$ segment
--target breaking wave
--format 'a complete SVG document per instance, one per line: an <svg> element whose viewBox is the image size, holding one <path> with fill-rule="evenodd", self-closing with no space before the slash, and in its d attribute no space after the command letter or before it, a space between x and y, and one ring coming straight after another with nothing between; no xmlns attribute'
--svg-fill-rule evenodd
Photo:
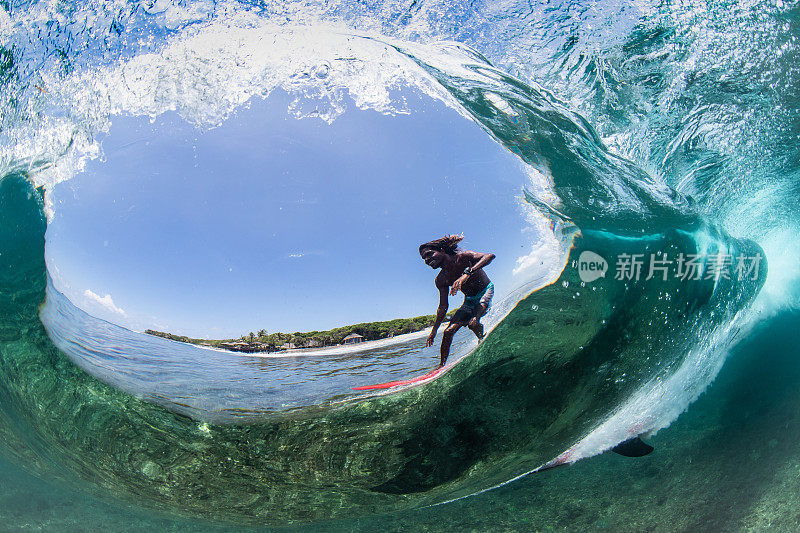
<svg viewBox="0 0 800 533"><path fill-rule="evenodd" d="M666 4L603 8L595 4L481 6L458 9L446 3L285 5L199 2L159 3L3 4L0 58L2 101L0 208L0 430L5 452L37 472L159 508L246 522L290 523L429 505L474 494L535 470L598 454L632 437L652 433L670 424L714 379L732 343L756 321L797 302L797 275L785 257L796 248L797 107L784 87L796 86L796 14L781 6L708 6L703 10ZM406 87L446 105L475 123L525 165L529 179L520 195L540 238L518 264L523 280L489 318L491 330L481 345L462 345L455 364L438 380L376 396L324 388L317 376L307 376L301 399L277 386L276 401L266 406L232 390L224 402L205 403L207 391L180 402L177 393L128 387L124 362L135 346L158 366L158 352L170 346L87 316L50 285L44 251L51 188L77 174L104 150L98 139L116 114L155 117L172 110L199 129L214 128L247 102L280 89L291 95L290 115L334 121L353 105L390 115L413 112L396 93ZM173 381L177 390L202 380L183 367L151 381ZM588 281L581 265L592 256L607 263L606 275ZM641 275L613 269L642 257ZM653 257L665 270L652 271Z"/></svg>

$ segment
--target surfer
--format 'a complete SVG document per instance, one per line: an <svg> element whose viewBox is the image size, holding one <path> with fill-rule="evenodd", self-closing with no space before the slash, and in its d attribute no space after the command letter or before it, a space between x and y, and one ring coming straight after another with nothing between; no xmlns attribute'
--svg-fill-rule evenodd
<svg viewBox="0 0 800 533"><path fill-rule="evenodd" d="M465 295L464 303L453 315L443 334L440 352L441 356L439 368L443 367L448 357L453 337L461 327L466 326L481 340L484 334L484 328L479 319L489 310L495 287L483 269L487 265L495 258L495 254L461 250L456 246L463 239L463 235L447 235L441 238L420 245L419 252L421 257L427 265L434 269L442 269L434 281L440 296L435 322L425 346L432 346L438 329L446 316L449 305L448 295L456 295L460 289Z"/></svg>

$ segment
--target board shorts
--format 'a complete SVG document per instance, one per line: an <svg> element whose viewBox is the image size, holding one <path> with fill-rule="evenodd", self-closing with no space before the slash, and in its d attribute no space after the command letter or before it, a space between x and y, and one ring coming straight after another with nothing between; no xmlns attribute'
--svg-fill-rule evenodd
<svg viewBox="0 0 800 533"><path fill-rule="evenodd" d="M459 324L463 326L467 326L470 320L477 315L479 309L479 305L485 305L487 312L491 306L491 302L494 292L494 285L490 281L481 292L473 296L466 296L463 304L454 314L449 322Z"/></svg>

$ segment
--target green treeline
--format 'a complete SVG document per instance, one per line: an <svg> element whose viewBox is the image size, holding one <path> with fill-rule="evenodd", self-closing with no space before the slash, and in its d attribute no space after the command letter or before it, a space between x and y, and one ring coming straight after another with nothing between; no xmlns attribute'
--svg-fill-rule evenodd
<svg viewBox="0 0 800 533"><path fill-rule="evenodd" d="M432 326L435 320L435 315L426 315L410 318L403 318L386 321L363 323L345 326L325 331L317 331L286 333L278 332L269 334L265 329L258 332L252 332L237 339L196 339L147 329L145 333L181 342L249 352L264 351L275 351L286 349L291 345L296 348L331 346L341 344L348 335L355 334L363 336L365 341L384 339L392 336L415 332Z"/></svg>

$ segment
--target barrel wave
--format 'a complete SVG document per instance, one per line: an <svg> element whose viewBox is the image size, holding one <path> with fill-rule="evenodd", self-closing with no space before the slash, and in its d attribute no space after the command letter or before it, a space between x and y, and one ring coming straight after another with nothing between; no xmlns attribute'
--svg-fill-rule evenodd
<svg viewBox="0 0 800 533"><path fill-rule="evenodd" d="M791 285L783 268L774 282L772 250L785 250L784 219L762 217L765 207L787 201L792 182L772 180L775 167L791 176L792 154L778 139L760 149L770 162L736 185L730 182L754 154L745 146L729 147L717 137L747 138L748 122L775 102L756 102L755 90L729 85L717 93L694 56L696 80L680 69L693 47L707 46L669 6L652 13L568 13L582 29L593 18L631 22L610 28L615 37L591 57L585 30L569 36L552 13L542 11L540 23L528 28L521 13L495 18L494 31L481 32L476 13L460 13L460 21L430 21L435 5L401 15L385 5L381 27L374 27L374 16L341 4L330 20L349 20L347 31L282 25L254 8L208 14L198 3L193 10L133 10L112 16L123 32L102 44L84 35L83 48L56 65L52 49L75 35L65 30L25 49L20 24L4 38L17 44L2 65L7 92L3 136L14 146L4 152L0 194L0 422L3 453L36 474L165 511L242 523L287 524L405 510L467 497L543 469L598 455L633 437L650 435L670 425L715 379L734 340L744 335L770 303L755 305ZM49 187L73 176L102 149L94 137L114 114L154 116L176 109L199 128L216 126L246 102L280 88L298 97L295 114L337 120L346 94L361 106L391 114L403 106L390 97L397 86L410 87L478 124L489 138L516 156L531 178L518 197L544 239L518 261L522 280L487 318L488 334L481 343L458 346L455 365L435 381L376 394L328 390L264 406L232 401L220 408L130 388L115 338L134 345L141 334L109 327L88 356L85 332L101 327L54 288L45 258ZM751 116L726 115L725 90L752 98ZM30 30L38 23L17 7L9 12ZM258 55L267 36L280 44L278 54ZM540 45L526 60L518 59L532 38ZM673 94L678 79L685 85L683 99ZM39 84L25 75L39 69ZM789 119L783 139L793 136ZM740 49L725 59L738 62Z"/></svg>

